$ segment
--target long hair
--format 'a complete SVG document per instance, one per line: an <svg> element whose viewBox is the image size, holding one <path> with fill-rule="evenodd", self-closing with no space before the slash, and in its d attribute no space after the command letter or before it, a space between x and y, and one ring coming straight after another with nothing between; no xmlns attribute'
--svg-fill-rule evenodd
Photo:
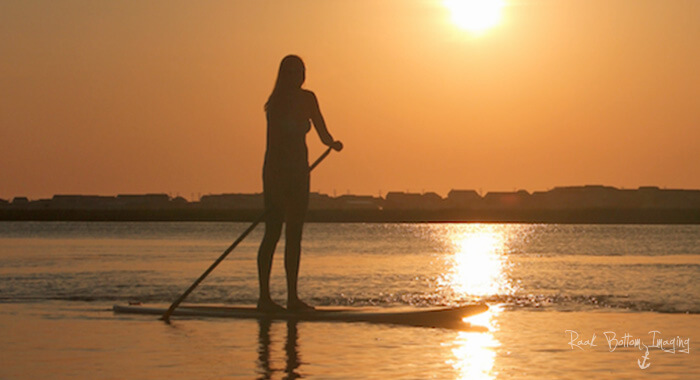
<svg viewBox="0 0 700 380"><path fill-rule="evenodd" d="M290 102L293 95L296 91L300 89L305 79L305 67L301 58L295 55L288 55L282 59L275 84L274 88L265 105L265 112L288 111L291 106Z"/></svg>

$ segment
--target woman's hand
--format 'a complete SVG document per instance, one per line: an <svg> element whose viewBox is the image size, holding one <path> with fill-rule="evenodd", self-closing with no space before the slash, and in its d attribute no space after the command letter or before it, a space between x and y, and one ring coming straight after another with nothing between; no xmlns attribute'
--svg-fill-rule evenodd
<svg viewBox="0 0 700 380"><path fill-rule="evenodd" d="M335 141L328 146L330 147L336 151L340 152L343 148L343 144L339 141Z"/></svg>

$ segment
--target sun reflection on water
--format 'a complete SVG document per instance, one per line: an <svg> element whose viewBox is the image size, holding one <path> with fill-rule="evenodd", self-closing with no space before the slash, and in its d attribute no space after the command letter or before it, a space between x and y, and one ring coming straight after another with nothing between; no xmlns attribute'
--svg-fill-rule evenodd
<svg viewBox="0 0 700 380"><path fill-rule="evenodd" d="M516 246L525 239L531 232L527 227L510 225L493 225L467 224L463 225L440 226L436 229L433 236L443 242L445 270L439 284L443 292L457 302L465 300L493 299L514 294L516 289L512 282L508 257ZM487 312L464 319L470 324L487 328L488 332L460 332L455 339L451 342L453 357L446 362L454 368L460 379L491 379L496 376L495 367L497 348L501 345L495 334L498 330L498 317L504 308L499 305L490 305Z"/></svg>
<svg viewBox="0 0 700 380"><path fill-rule="evenodd" d="M458 379L491 379L495 378L494 368L496 356L496 349L500 346L500 342L495 338L494 333L496 329L497 316L503 309L498 305L493 305L487 312L464 319L465 321L475 325L482 326L488 328L488 332L459 332L455 340L451 343L454 347L452 351L454 358L447 361L458 374Z"/></svg>
<svg viewBox="0 0 700 380"><path fill-rule="evenodd" d="M493 295L499 293L507 282L502 280L504 264L502 258L498 253L499 248L503 245L502 237L491 233L476 233L455 238L454 243L457 249L452 258L453 264L449 280L450 285L457 293L482 296Z"/></svg>
<svg viewBox="0 0 700 380"><path fill-rule="evenodd" d="M479 298L501 295L508 295L514 293L514 288L509 277L509 264L507 258L507 254L512 236L504 226L476 225L470 225L466 227L447 230L444 238L447 245L446 270L440 284L443 288L454 293L455 297L469 296Z"/></svg>

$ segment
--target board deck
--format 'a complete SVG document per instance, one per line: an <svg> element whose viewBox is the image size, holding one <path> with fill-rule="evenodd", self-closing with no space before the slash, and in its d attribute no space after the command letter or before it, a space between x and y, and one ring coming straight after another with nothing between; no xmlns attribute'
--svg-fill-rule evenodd
<svg viewBox="0 0 700 380"><path fill-rule="evenodd" d="M178 316L232 318L270 320L295 321L359 322L444 328L457 329L470 328L469 324L461 320L466 317L488 311L488 306L484 304L473 304L459 307L401 308L359 307L317 307L313 312L261 312L253 306L180 305L171 315ZM157 315L163 315L168 307L153 307L138 305L114 305L113 310L116 313Z"/></svg>

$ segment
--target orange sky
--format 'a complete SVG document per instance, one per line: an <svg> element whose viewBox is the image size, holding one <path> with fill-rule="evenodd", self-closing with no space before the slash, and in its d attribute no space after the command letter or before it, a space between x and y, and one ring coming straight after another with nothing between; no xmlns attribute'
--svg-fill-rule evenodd
<svg viewBox="0 0 700 380"><path fill-rule="evenodd" d="M700 0L507 0L499 24L477 35L456 26L442 0L387 0L103 1L58 1L4 0L0 8L0 198L27 196L33 199L59 194L103 194L162 192L188 197L199 194L260 191L265 129L263 106L273 85L279 61L287 53L299 54L307 63L307 88L316 92L331 133L346 144L344 152L331 155L312 175L312 191L382 195L391 190L447 193L451 188L490 191L543 190L562 185L602 184L630 188L647 185L677 188L700 188ZM323 150L315 134L308 135L311 160Z"/></svg>

